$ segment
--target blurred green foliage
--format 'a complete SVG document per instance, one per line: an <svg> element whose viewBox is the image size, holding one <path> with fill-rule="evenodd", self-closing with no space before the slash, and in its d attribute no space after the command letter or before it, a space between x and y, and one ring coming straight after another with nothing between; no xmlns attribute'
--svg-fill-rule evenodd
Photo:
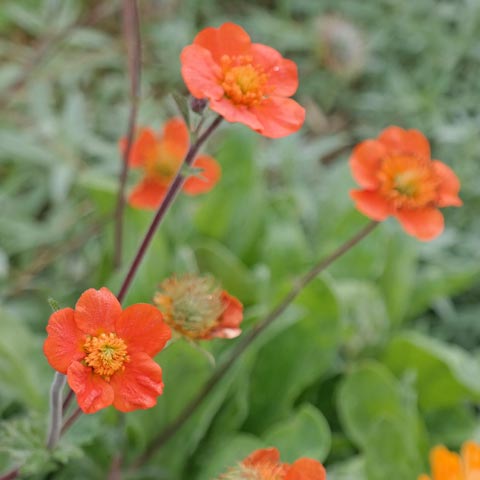
<svg viewBox="0 0 480 480"><path fill-rule="evenodd" d="M301 133L276 141L264 139L240 125L224 125L205 148L222 163L223 179L211 193L195 198L180 196L157 235L125 303L150 302L157 285L173 272L209 272L246 305L245 329L260 319L304 270L356 232L367 220L354 210L347 191L353 186L347 162L351 145L391 124L420 129L431 139L433 155L452 166L461 178L464 207L446 212L446 230L440 239L424 245L407 236L390 219L310 285L280 319L258 339L190 421L140 470L126 478L210 480L257 448L277 445L285 462L306 455L326 462L330 480L408 480L426 470L428 447L441 442L455 449L466 438L480 439L477 406L479 400L480 276L480 186L476 180L479 152L480 85L478 81L480 6L477 0L422 0L410 1L306 0L256 1L144 0L140 3L143 51L140 124L160 128L164 120L179 113L170 92L187 93L180 76L179 53L202 27L229 20L241 24L255 41L271 45L298 63L301 84L296 98L308 108L307 122ZM41 353L51 296L62 306L72 306L84 288L106 286L116 292L152 214L127 209L122 270L114 272L112 210L115 204L120 160L117 144L127 127L129 91L120 1L66 0L3 0L0 11L0 259L0 472L28 457L25 474L58 479L105 479L113 458L120 454L127 467L194 396L213 369L204 353L187 343L177 342L159 355L167 387L156 408L121 417L111 410L80 419L52 456L42 449L42 420L47 412L47 390L53 375ZM216 340L202 346L220 360L235 341Z"/></svg>

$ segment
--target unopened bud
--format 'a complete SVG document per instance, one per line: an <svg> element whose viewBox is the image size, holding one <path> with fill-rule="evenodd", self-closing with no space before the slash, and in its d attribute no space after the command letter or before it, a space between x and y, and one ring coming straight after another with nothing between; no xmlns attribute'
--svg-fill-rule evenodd
<svg viewBox="0 0 480 480"><path fill-rule="evenodd" d="M206 108L208 101L206 98L199 99L194 97L192 97L190 101L190 106L191 110L198 114L202 114L204 109Z"/></svg>

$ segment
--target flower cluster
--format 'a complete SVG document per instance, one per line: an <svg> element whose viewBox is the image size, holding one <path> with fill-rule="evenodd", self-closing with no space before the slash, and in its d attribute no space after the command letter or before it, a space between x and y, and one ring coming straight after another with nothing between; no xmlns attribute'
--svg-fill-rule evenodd
<svg viewBox="0 0 480 480"><path fill-rule="evenodd" d="M116 297L106 287L99 290L89 289L81 295L74 309L66 308L59 310L51 315L47 328L48 336L44 344L44 352L50 365L59 372L67 375L68 384L76 394L79 407L86 413L93 413L110 405L123 412L149 408L155 405L158 397L163 392L162 369L151 358L161 351L171 336L170 329L163 321L161 312L152 305L142 304L133 305L123 310Z"/></svg>
<svg viewBox="0 0 480 480"><path fill-rule="evenodd" d="M164 125L163 131L159 136L151 128L143 128L139 130L131 148L131 152L129 156L129 167L142 169L143 177L130 194L129 199L130 205L137 208L154 209L160 205L172 181L181 167L189 146L189 133L185 122L179 118L173 118ZM221 169L218 163L211 156L201 155L194 160L193 168L200 170L198 174L187 179L183 186L183 191L190 195L196 195L210 191L221 178ZM122 138L119 143L122 151L126 148L126 139Z"/></svg>
<svg viewBox="0 0 480 480"><path fill-rule="evenodd" d="M424 474L419 476L417 480L478 480L480 477L480 444L470 441L468 441L463 444L461 451L461 455L450 451L443 446L437 446L431 452L430 457L432 477Z"/></svg>
<svg viewBox="0 0 480 480"><path fill-rule="evenodd" d="M326 480L326 473L322 464L314 459L306 458L301 458L297 460L291 465L280 461L280 452L275 448L258 449L251 454L238 465L230 469L224 474L220 476L218 480Z"/></svg>

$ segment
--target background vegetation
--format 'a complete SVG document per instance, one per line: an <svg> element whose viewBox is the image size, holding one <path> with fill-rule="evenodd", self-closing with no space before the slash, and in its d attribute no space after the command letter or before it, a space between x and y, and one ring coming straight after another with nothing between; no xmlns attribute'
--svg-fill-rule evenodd
<svg viewBox="0 0 480 480"><path fill-rule="evenodd" d="M271 45L299 64L300 87L296 98L309 110L306 125L299 134L279 140L264 139L240 125L223 125L206 147L221 162L224 177L212 193L199 197L180 196L158 234L126 302L150 301L159 282L174 272L210 272L246 305L245 329L263 316L298 275L368 222L355 211L347 193L353 185L347 162L352 145L392 124L422 130L431 140L433 155L453 167L461 179L464 208L446 211L446 232L437 240L425 245L405 235L394 221L388 221L308 287L280 320L262 335L189 423L143 467L126 478L209 480L256 448L277 445L285 462L307 455L326 462L330 480L411 480L427 469L428 448L439 442L456 449L466 438L480 439L478 404L480 397L480 248L480 187L478 183L480 95L478 68L480 57L480 4L475 0L359 0L140 1L143 49L140 124L160 128L164 120L178 113L170 92L187 93L180 76L179 54L201 28L231 20L243 26L255 41ZM127 467L199 389L213 368L204 354L185 342L178 341L159 355L167 387L156 408L119 417L113 409L83 418L72 428L52 458L42 449L49 387L53 374L41 352L52 296L63 306L72 306L83 289L105 285L116 292L125 271L113 271L113 213L120 161L117 144L127 127L129 92L120 1L67 0L4 0L0 6L0 379L0 472L23 460L30 478L103 479L119 456ZM124 264L128 264L150 220L152 213L126 210ZM201 344L218 358L236 341L217 340Z"/></svg>

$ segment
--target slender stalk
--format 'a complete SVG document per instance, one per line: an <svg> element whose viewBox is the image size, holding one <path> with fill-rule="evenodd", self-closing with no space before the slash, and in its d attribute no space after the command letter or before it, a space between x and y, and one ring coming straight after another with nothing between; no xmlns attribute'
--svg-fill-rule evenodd
<svg viewBox="0 0 480 480"><path fill-rule="evenodd" d="M73 424L77 419L83 412L80 408L77 408L72 414L64 423L61 429L60 436L62 436Z"/></svg>
<svg viewBox="0 0 480 480"><path fill-rule="evenodd" d="M212 375L197 395L165 429L159 433L147 447L145 451L133 464L133 468L138 468L149 460L157 450L161 448L169 439L175 435L178 431L197 410L215 387L239 358L241 355L266 328L282 315L302 290L324 270L358 243L372 231L379 223L372 221L364 227L355 235L326 257L320 261L295 283L289 292L273 310L250 330L242 338L231 351L227 359Z"/></svg>
<svg viewBox="0 0 480 480"><path fill-rule="evenodd" d="M7 472L1 476L0 475L0 480L12 480L18 477L18 476L20 472L20 467L17 467Z"/></svg>
<svg viewBox="0 0 480 480"><path fill-rule="evenodd" d="M199 150L203 144L218 126L221 122L223 117L217 116L215 119L199 138L190 147L186 155L182 166L178 171L174 180L171 184L162 203L156 213L149 228L146 233L144 238L131 265L117 296L118 300L122 303L150 244L156 231L183 184L186 179L183 168L185 166L191 166Z"/></svg>
<svg viewBox="0 0 480 480"><path fill-rule="evenodd" d="M49 431L47 439L47 449L51 450L55 447L60 437L63 412L62 407L62 393L66 380L66 376L56 371L50 392L50 420Z"/></svg>
<svg viewBox="0 0 480 480"><path fill-rule="evenodd" d="M126 135L126 144L123 151L122 164L119 180L119 185L115 217L114 265L117 269L120 266L122 257L123 235L123 220L125 204L125 191L128 169L128 162L131 151L135 133L137 116L140 94L141 54L141 40L138 7L136 0L123 0L123 16L124 32L127 48L128 66L130 81L130 107L128 123Z"/></svg>
<svg viewBox="0 0 480 480"><path fill-rule="evenodd" d="M69 407L74 397L74 393L73 390L69 389L68 393L64 400L62 408L63 413L65 414L65 413Z"/></svg>

